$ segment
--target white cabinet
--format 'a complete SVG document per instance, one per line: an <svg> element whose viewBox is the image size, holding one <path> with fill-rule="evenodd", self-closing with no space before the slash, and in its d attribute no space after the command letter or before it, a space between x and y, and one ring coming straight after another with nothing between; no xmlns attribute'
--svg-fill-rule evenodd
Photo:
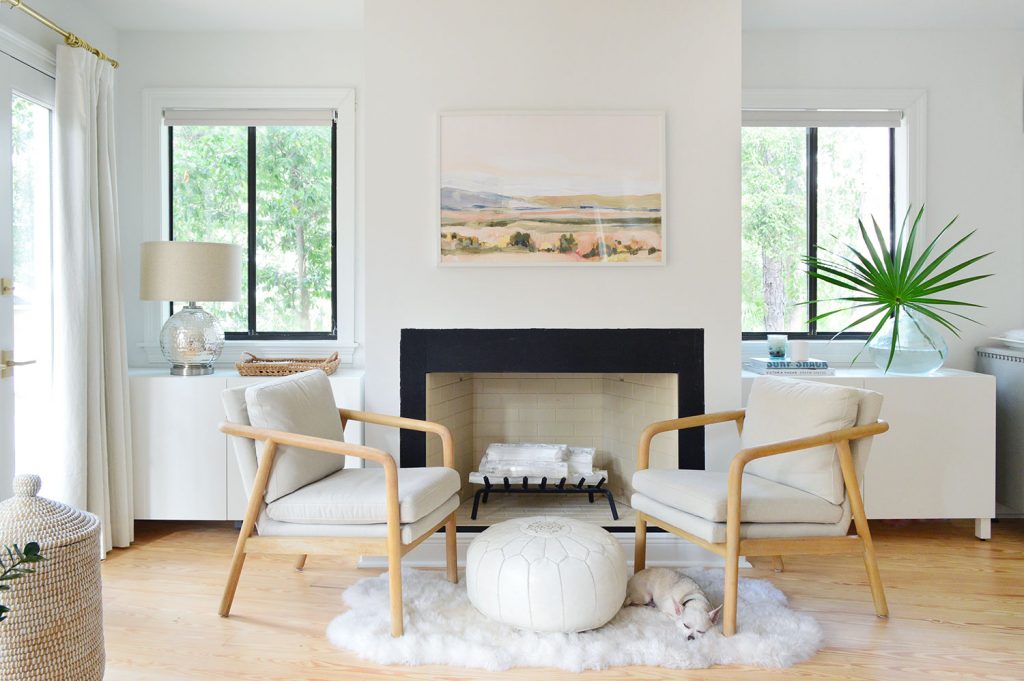
<svg viewBox="0 0 1024 681"><path fill-rule="evenodd" d="M221 394L227 387L264 382L265 378L239 376L235 371L219 371L209 376L175 377L162 370L130 370L135 519L216 520L240 520L244 514L246 494L242 487L233 449L217 427L224 418ZM361 371L345 370L334 373L330 378L337 406L353 409L363 409L363 376ZM363 424L350 422L345 431L346 441L361 444L363 440Z"/></svg>
<svg viewBox="0 0 1024 681"><path fill-rule="evenodd" d="M989 538L989 524L995 513L995 379L989 375L946 369L924 376L886 375L875 369L837 370L834 377L810 377L806 379L870 389L885 395L881 417L890 424L890 431L874 439L866 471L863 493L868 517L880 519L970 518L976 520L976 534L982 538ZM745 403L755 374L743 372L743 398Z"/></svg>

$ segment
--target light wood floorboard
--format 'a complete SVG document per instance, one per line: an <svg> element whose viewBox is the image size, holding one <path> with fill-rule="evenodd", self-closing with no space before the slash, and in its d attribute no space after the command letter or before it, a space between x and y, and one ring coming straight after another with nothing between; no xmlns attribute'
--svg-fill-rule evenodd
<svg viewBox="0 0 1024 681"><path fill-rule="evenodd" d="M975 540L970 522L871 523L892 616L888 622L875 618L860 556L785 557L785 573L773 573L770 558L755 559L755 569L741 570L741 577L768 578L788 595L793 608L813 614L826 630L827 647L812 660L788 670L750 670L734 667L689 672L637 667L580 674L521 669L502 674L442 667L383 667L363 662L351 654L332 648L323 634L332 617L342 611L341 592L354 582L379 571L358 569L344 559L311 556L303 573L293 571L294 556L250 556L246 561L231 619L218 618L217 607L236 534L231 524L139 523L133 548L113 551L103 565L108 681L224 679L258 680L453 679L736 679L939 679L1024 679L1024 520L994 523L992 542Z"/></svg>

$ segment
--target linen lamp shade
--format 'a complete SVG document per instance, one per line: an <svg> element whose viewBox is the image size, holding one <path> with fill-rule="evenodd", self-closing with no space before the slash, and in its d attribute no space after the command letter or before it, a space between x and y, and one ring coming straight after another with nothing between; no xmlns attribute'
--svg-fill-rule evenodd
<svg viewBox="0 0 1024 681"><path fill-rule="evenodd" d="M159 241L143 243L141 247L141 265L140 298L144 300L173 301L239 301L241 297L241 247L233 244L203 242Z"/></svg>

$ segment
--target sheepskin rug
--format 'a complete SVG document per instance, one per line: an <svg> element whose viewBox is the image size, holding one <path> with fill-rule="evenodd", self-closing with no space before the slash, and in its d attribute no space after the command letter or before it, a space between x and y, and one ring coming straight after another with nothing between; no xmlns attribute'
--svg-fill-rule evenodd
<svg viewBox="0 0 1024 681"><path fill-rule="evenodd" d="M516 667L553 667L571 671L598 670L612 667L636 665L676 668L706 668L716 665L747 665L776 668L787 667L811 657L822 647L823 632L813 617L789 609L785 595L766 580L741 579L739 583L738 634L726 639L718 629L693 641L687 641L675 621L650 607L624 607L605 627L581 633L533 633L488 620L471 605L464 584L451 585L441 572L410 570L403 571L405 635L399 639L390 637L387 574L362 580L345 591L342 598L350 609L334 619L326 631L332 644L378 664L417 665L435 664L498 671ZM694 568L682 571L700 585L715 605L722 601L723 570Z"/></svg>

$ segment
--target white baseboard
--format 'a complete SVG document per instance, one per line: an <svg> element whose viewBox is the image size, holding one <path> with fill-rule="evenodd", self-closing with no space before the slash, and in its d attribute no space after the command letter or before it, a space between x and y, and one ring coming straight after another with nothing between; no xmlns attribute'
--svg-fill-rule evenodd
<svg viewBox="0 0 1024 681"><path fill-rule="evenodd" d="M722 567L724 562L721 557L669 534L649 532L647 536L647 565L651 567ZM436 534L426 540L403 559L403 565L407 567L432 568L440 568L445 566L445 543L443 534ZM468 546L479 533L473 532L459 532L457 536L459 565L464 567ZM632 566L635 544L635 537L633 532L611 533L621 542L629 565ZM361 556L358 562L358 568L387 568L387 561L385 556ZM745 558L741 557L739 567L752 567Z"/></svg>

